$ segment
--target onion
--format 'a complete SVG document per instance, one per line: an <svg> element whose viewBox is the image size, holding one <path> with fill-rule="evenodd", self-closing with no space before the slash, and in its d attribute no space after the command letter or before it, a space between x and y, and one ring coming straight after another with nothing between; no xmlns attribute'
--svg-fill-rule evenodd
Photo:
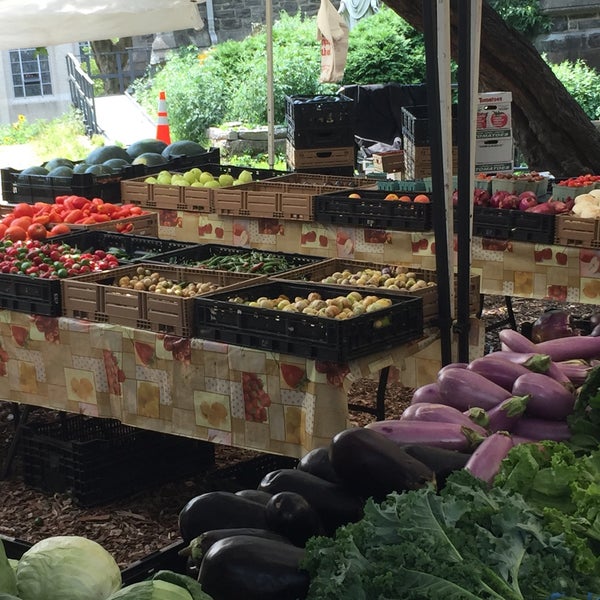
<svg viewBox="0 0 600 600"><path fill-rule="evenodd" d="M571 315L566 311L559 309L552 309L544 312L537 318L532 327L531 338L534 343L538 343L558 338L569 337L576 335L571 323Z"/></svg>

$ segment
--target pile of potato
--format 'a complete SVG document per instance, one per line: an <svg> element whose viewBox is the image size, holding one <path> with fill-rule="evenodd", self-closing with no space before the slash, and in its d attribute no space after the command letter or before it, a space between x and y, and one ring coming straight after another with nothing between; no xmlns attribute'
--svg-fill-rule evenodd
<svg viewBox="0 0 600 600"><path fill-rule="evenodd" d="M418 276L415 272L410 271L405 267L393 266L380 269L368 268L354 272L347 269L333 273L325 278L321 279L321 283L340 285L349 285L361 287L381 287L391 290L412 292L426 287L435 286L435 282L427 282Z"/></svg>
<svg viewBox="0 0 600 600"><path fill-rule="evenodd" d="M121 276L116 283L118 287L169 295L181 296L187 298L217 290L222 287L212 282L177 282L165 277L159 273L143 267L138 267L135 274L131 276L127 275Z"/></svg>

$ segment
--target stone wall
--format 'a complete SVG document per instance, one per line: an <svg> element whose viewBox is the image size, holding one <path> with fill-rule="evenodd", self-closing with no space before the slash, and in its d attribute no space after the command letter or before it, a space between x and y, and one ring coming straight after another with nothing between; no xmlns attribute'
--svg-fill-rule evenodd
<svg viewBox="0 0 600 600"><path fill-rule="evenodd" d="M590 66L600 70L600 5L597 0L541 0L540 4L542 11L553 20L553 28L551 32L536 39L535 44L540 53L546 53L552 63L558 63L568 59L574 61L581 57Z"/></svg>

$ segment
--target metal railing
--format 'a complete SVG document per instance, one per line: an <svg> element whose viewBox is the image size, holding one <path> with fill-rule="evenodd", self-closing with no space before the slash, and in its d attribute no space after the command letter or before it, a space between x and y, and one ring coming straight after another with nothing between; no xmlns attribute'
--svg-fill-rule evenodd
<svg viewBox="0 0 600 600"><path fill-rule="evenodd" d="M82 116L87 136L89 136L99 133L99 129L96 116L96 112L93 80L88 75L82 68L78 59L70 52L66 57L68 77L72 105L82 114Z"/></svg>

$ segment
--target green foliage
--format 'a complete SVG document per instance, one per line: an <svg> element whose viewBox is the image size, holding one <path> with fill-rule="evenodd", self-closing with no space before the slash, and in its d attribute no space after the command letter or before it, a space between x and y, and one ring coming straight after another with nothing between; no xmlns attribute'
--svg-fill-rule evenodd
<svg viewBox="0 0 600 600"><path fill-rule="evenodd" d="M550 64L552 71L591 119L596 120L600 119L600 73L593 68L588 66L583 60L579 59L575 61L566 60L558 64ZM548 63L547 57L543 57Z"/></svg>
<svg viewBox="0 0 600 600"><path fill-rule="evenodd" d="M371 84L393 82L404 84L417 84L425 81L425 48L422 34L416 30L389 8L383 6L376 14L360 21L350 32L348 57L343 80L343 84Z"/></svg>
<svg viewBox="0 0 600 600"><path fill-rule="evenodd" d="M506 22L509 25L529 38L548 31L551 29L551 19L541 13L539 0L488 0L491 6Z"/></svg>

